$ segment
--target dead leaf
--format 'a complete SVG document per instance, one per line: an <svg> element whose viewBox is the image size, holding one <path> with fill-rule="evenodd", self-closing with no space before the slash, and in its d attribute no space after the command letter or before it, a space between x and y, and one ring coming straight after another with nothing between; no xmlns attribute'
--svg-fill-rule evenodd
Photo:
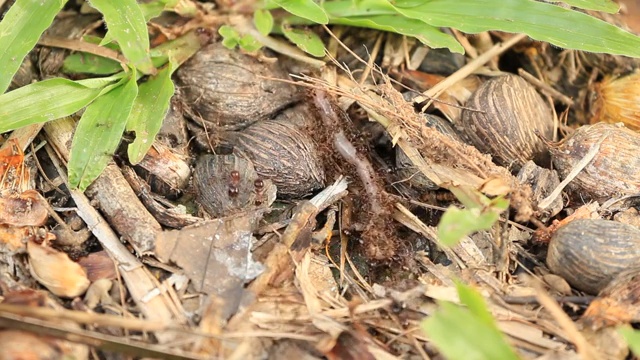
<svg viewBox="0 0 640 360"><path fill-rule="evenodd" d="M15 330L5 330L0 332L0 359L18 359L31 360L60 359L63 355L61 351L53 340L46 337L40 336L23 331Z"/></svg>
<svg viewBox="0 0 640 360"><path fill-rule="evenodd" d="M48 216L48 211L46 201L36 190L27 190L19 194L17 194L11 190L5 190L0 193L0 223L3 224L17 226L41 226L46 223Z"/></svg>
<svg viewBox="0 0 640 360"><path fill-rule="evenodd" d="M22 252L26 251L26 242L35 238L32 227L18 227L14 226L0 225L0 247L1 251L7 251L10 253Z"/></svg>
<svg viewBox="0 0 640 360"><path fill-rule="evenodd" d="M250 250L254 238L252 234L256 228L258 221L262 216L262 211L252 211L225 218L211 220L179 230L167 231L159 234L156 243L156 256L163 262L172 261L182 268L193 283L195 290L222 297L228 310L223 312L231 316L237 307L243 291L243 285L253 279L263 271L263 265L254 261Z"/></svg>
<svg viewBox="0 0 640 360"><path fill-rule="evenodd" d="M66 253L60 252L54 249L40 245L30 240L27 245L27 250L29 257L29 267L31 275L42 285L48 289L54 294L61 297L72 298L84 294L90 283L85 271L80 265L70 259Z"/></svg>
<svg viewBox="0 0 640 360"><path fill-rule="evenodd" d="M83 257L78 260L78 264L85 269L87 276L91 282L101 279L107 279L112 280L116 278L116 269L115 264L107 252L103 250L103 251L92 253L85 257Z"/></svg>

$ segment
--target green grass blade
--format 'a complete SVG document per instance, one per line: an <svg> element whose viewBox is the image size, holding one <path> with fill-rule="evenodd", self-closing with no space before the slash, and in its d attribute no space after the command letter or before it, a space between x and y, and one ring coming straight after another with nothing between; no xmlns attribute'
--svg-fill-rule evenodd
<svg viewBox="0 0 640 360"><path fill-rule="evenodd" d="M416 19L411 19L398 15L377 15L373 16L368 16L345 18L330 18L331 24L370 28L385 31L392 32L414 37L426 45L432 48L449 48L452 52L463 53L464 51L463 47L451 36L442 32L437 28Z"/></svg>
<svg viewBox="0 0 640 360"><path fill-rule="evenodd" d="M118 43L125 57L137 68L145 74L150 74L155 72L155 68L152 63L149 53L149 39L145 20L142 11L135 0L92 0L91 5L101 12L108 27L109 31Z"/></svg>
<svg viewBox="0 0 640 360"><path fill-rule="evenodd" d="M518 357L512 347L508 344L492 318L487 318L488 311L482 297L478 294L472 296L469 294L476 292L472 289L459 284L457 290L464 289L464 294L460 292L461 300L466 301L467 309L448 302L439 302L439 310L422 322L421 327L430 339L447 359L456 360L492 360L496 359L507 360L517 360Z"/></svg>
<svg viewBox="0 0 640 360"><path fill-rule="evenodd" d="M268 36L272 30L274 25L274 21L271 12L264 10L259 9L254 12L253 18L254 24L257 30L264 36Z"/></svg>
<svg viewBox="0 0 640 360"><path fill-rule="evenodd" d="M117 61L92 54L81 52L77 52L66 57L63 63L63 70L65 73L72 74L74 73L79 74L87 74L106 75L115 73L124 70Z"/></svg>
<svg viewBox="0 0 640 360"><path fill-rule="evenodd" d="M163 59L164 61L161 65L166 64L170 57L176 65L176 69L185 62L192 56L204 45L208 42L209 38L201 34L196 30L189 32L178 38L166 42L152 49L151 53L154 59Z"/></svg>
<svg viewBox="0 0 640 360"><path fill-rule="evenodd" d="M10 84L13 77L19 68L24 58L33 48L42 34L51 24L54 18L67 1L55 0L16 0L0 23L0 94L4 93Z"/></svg>
<svg viewBox="0 0 640 360"><path fill-rule="evenodd" d="M323 43L319 36L315 33L310 30L306 29L300 29L288 27L283 27L282 29L285 37L290 41L297 45L300 49L313 56L318 57L323 57L325 54L325 48Z"/></svg>
<svg viewBox="0 0 640 360"><path fill-rule="evenodd" d="M627 325L626 326L622 326L618 328L618 332L622 335L629 346L634 355L639 356L640 354L640 331L634 329Z"/></svg>
<svg viewBox="0 0 640 360"><path fill-rule="evenodd" d="M141 84L127 123L126 130L135 132L135 141L128 146L128 153L129 161L134 165L140 162L154 142L155 138L161 127L170 104L170 100L175 91L174 85L171 79L171 75L173 71L174 66L170 63L167 67L158 72L158 74L142 84Z"/></svg>
<svg viewBox="0 0 640 360"><path fill-rule="evenodd" d="M399 0L394 3L398 12L408 17L420 20L437 27L452 27L468 33L475 33L491 30L497 30L518 33L525 33L534 39L549 42L559 47L593 52L604 52L616 55L623 55L640 58L640 38L617 27L583 13L563 8L555 5L529 0L493 0L489 1L459 0L452 6L450 0L433 0L416 4L414 0Z"/></svg>
<svg viewBox="0 0 640 360"><path fill-rule="evenodd" d="M610 0L563 0L564 3L571 6L584 9L591 10L601 11L609 13L617 13L619 10L619 6L614 2Z"/></svg>
<svg viewBox="0 0 640 360"><path fill-rule="evenodd" d="M322 3L323 8L329 15L329 17L350 18L355 17L364 17L380 15L394 15L399 13L387 0L361 0L357 1L349 0L338 0L336 1L326 1Z"/></svg>
<svg viewBox="0 0 640 360"><path fill-rule="evenodd" d="M312 0L273 0L276 4L280 6L290 13L303 18L308 19L316 23L321 24L328 24L328 17L322 7L321 7Z"/></svg>
<svg viewBox="0 0 640 360"><path fill-rule="evenodd" d="M70 186L84 191L100 174L108 164L120 141L135 99L138 92L135 70L132 70L129 78L121 85L101 96L88 106L78 124L72 143L68 169Z"/></svg>
<svg viewBox="0 0 640 360"><path fill-rule="evenodd" d="M16 129L23 126L50 121L73 114L88 105L100 95L103 87L87 85L97 85L97 80L86 84L61 78L53 78L25 86L7 93L0 96L0 133ZM106 86L108 82L102 84Z"/></svg>
<svg viewBox="0 0 640 360"><path fill-rule="evenodd" d="M158 16L165 10L172 7L176 6L179 0L158 0L153 2L145 3L140 3L139 6L143 14L145 21L146 22ZM111 32L107 32L102 40L102 44L110 43L114 40L113 36Z"/></svg>

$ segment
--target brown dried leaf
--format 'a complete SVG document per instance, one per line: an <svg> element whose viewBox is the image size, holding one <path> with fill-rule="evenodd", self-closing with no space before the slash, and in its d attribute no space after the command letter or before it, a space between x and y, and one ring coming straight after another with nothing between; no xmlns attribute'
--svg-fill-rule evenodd
<svg viewBox="0 0 640 360"><path fill-rule="evenodd" d="M101 279L109 279L111 280L116 278L116 269L115 264L107 252L103 250L103 251L92 253L85 257L83 257L78 260L78 264L85 269L87 276L91 282Z"/></svg>
<svg viewBox="0 0 640 360"><path fill-rule="evenodd" d="M72 261L65 252L63 253L51 248L45 247L30 240L27 245L27 250L29 257L29 266L31 274L37 281L48 289L57 296L71 298L81 295L85 292L90 283L85 271L80 265Z"/></svg>
<svg viewBox="0 0 640 360"><path fill-rule="evenodd" d="M636 268L632 268L619 274L598 294L598 298L591 303L583 316L582 320L594 329L640 321L640 269Z"/></svg>
<svg viewBox="0 0 640 360"><path fill-rule="evenodd" d="M227 315L232 314L238 305L244 284L258 275L262 272L263 266L253 260L250 250L253 239L252 234L259 220L262 216L262 211L253 211L235 215L231 217L211 220L179 230L160 232L156 244L156 256L163 262L171 261L182 267L186 274L192 281L196 290L209 294L217 295L224 300L226 309L222 311Z"/></svg>
<svg viewBox="0 0 640 360"><path fill-rule="evenodd" d="M63 355L55 342L50 339L23 331L15 330L5 330L0 332L0 359L18 359L31 360L60 359Z"/></svg>
<svg viewBox="0 0 640 360"><path fill-rule="evenodd" d="M13 193L10 189L0 193L0 223L9 225L20 226L43 226L48 217L48 211L46 201L36 190L28 190L19 194Z"/></svg>
<svg viewBox="0 0 640 360"><path fill-rule="evenodd" d="M30 227L20 227L14 226L0 225L0 249L5 250L11 253L26 251L26 241L34 238L33 229Z"/></svg>

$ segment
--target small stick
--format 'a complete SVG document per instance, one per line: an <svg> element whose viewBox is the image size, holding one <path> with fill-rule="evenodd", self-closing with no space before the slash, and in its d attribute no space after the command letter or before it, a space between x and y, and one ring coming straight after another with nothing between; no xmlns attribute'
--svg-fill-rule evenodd
<svg viewBox="0 0 640 360"><path fill-rule="evenodd" d="M598 353L579 331L576 325L562 309L558 304L542 287L538 281L534 281L534 287L536 291L536 296L540 304L545 307L565 332L570 341L576 346L577 352L581 357L583 359L590 360L599 358Z"/></svg>
<svg viewBox="0 0 640 360"><path fill-rule="evenodd" d="M413 99L414 103L421 103L429 99L437 98L441 93L454 84L472 74L476 70L488 62L494 57L502 53L527 36L526 34L520 34L514 36L505 42L496 44L488 51L482 54L436 85L423 93L424 96L420 96ZM432 99L425 106L422 111L431 105Z"/></svg>
<svg viewBox="0 0 640 360"><path fill-rule="evenodd" d="M76 39L68 39L50 36L42 36L38 42L38 45L65 49L84 52L103 57L119 62L124 67L126 67L127 61L121 54L114 50L101 46Z"/></svg>
<svg viewBox="0 0 640 360"><path fill-rule="evenodd" d="M560 101L566 105L571 107L574 105L574 101L570 98L563 94L547 84L541 81L528 72L521 68L518 70L518 74L526 80L544 92L548 93L551 97Z"/></svg>
<svg viewBox="0 0 640 360"><path fill-rule="evenodd" d="M573 167L571 171L568 175L554 190L549 196L541 201L538 205L539 209L543 210L549 207L556 198L571 181L592 161L597 154L603 141L604 141L609 134L603 135L601 139L591 147L587 154Z"/></svg>

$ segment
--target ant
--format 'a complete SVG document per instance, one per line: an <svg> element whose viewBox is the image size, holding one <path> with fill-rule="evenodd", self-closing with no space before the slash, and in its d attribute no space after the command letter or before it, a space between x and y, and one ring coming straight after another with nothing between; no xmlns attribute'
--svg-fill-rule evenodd
<svg viewBox="0 0 640 360"><path fill-rule="evenodd" d="M258 178L254 182L255 193L256 193L255 205L258 206L262 204L264 200L264 182L263 180Z"/></svg>
<svg viewBox="0 0 640 360"><path fill-rule="evenodd" d="M238 196L239 192L240 179L240 175L239 171L235 170L232 170L230 174L229 188L228 192L229 196L233 198Z"/></svg>

